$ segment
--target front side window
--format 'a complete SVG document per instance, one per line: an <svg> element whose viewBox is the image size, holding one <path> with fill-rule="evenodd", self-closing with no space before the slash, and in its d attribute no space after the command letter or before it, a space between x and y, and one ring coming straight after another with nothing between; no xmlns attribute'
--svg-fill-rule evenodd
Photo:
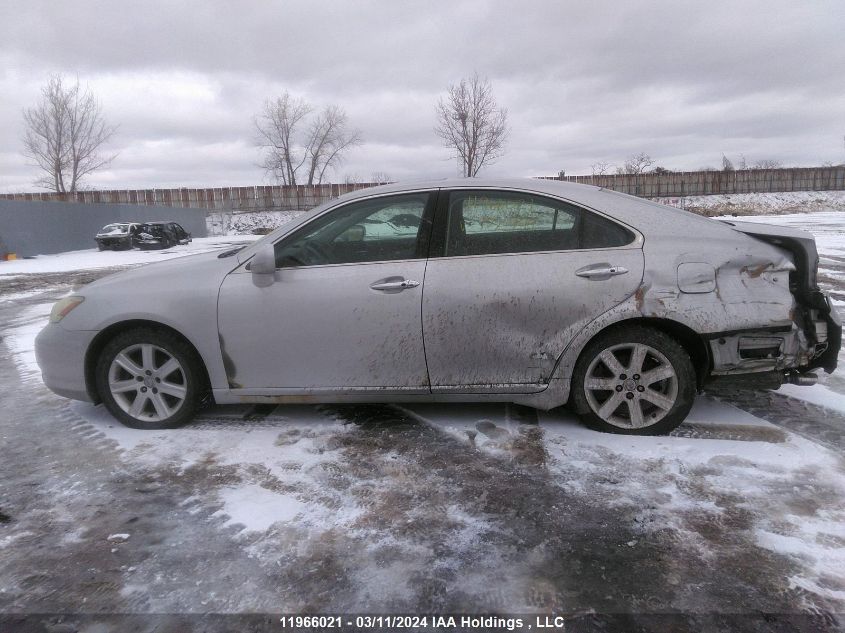
<svg viewBox="0 0 845 633"><path fill-rule="evenodd" d="M499 191L456 191L449 195L445 256L457 256L604 248L623 246L633 241L634 235L625 228L598 215L570 204L531 194Z"/></svg>
<svg viewBox="0 0 845 633"><path fill-rule="evenodd" d="M415 193L371 199L347 204L316 219L292 235L275 244L276 266L281 267L308 266L412 259L424 257L430 226L426 212L432 196L428 193Z"/></svg>

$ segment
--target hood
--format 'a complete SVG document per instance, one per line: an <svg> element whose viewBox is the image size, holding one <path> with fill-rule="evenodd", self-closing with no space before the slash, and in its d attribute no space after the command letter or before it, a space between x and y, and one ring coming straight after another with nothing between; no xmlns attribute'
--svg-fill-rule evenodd
<svg viewBox="0 0 845 633"><path fill-rule="evenodd" d="M183 256L143 265L136 268L106 276L83 287L77 293L84 295L88 292L118 286L127 286L139 290L145 287L154 290L177 281L186 280L189 284L191 278L208 275L214 275L217 270L221 277L237 267L238 263L236 257L219 258L220 253L225 252L225 248L209 252Z"/></svg>

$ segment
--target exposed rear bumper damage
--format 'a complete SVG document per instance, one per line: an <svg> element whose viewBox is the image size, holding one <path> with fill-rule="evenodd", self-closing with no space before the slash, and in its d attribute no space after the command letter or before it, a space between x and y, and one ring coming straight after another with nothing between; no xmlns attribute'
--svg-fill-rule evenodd
<svg viewBox="0 0 845 633"><path fill-rule="evenodd" d="M827 373L832 373L837 367L838 357L842 342L842 323L841 318L836 309L832 304L828 296L820 291L813 292L808 302L812 306L805 311L816 334L817 350L808 368L821 368Z"/></svg>
<svg viewBox="0 0 845 633"><path fill-rule="evenodd" d="M829 373L836 369L838 354L841 346L842 328L840 317L824 293L818 292L816 303L818 308L803 307L791 328L773 328L709 334L707 340L712 360L711 382L754 383L746 386L775 388L784 383L810 385L816 383L816 377L809 371L820 368Z"/></svg>
<svg viewBox="0 0 845 633"><path fill-rule="evenodd" d="M788 331L779 332L767 330L750 331L709 335L709 346L713 361L712 375L717 376L741 373L786 370L808 365L811 359L811 351L805 333L795 325Z"/></svg>
<svg viewBox="0 0 845 633"><path fill-rule="evenodd" d="M727 223L739 231L788 253L795 268L789 273L789 288L794 300L789 314L793 324L788 328L772 328L715 334L707 336L713 363L712 376L716 378L755 372L781 374L785 381L797 384L812 384L808 371L821 368L829 374L836 369L842 338L842 325L840 317L830 300L818 287L818 255L814 238L809 233L760 224L731 221Z"/></svg>

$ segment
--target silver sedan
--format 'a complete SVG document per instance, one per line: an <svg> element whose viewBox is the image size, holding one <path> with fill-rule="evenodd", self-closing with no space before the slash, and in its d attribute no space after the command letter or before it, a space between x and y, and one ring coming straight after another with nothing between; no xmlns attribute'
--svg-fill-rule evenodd
<svg viewBox="0 0 845 633"><path fill-rule="evenodd" d="M315 209L247 247L162 262L104 278L59 301L35 345L46 386L62 396L101 403L122 423L145 430L186 424L202 402L246 403L465 401L509 401L548 410L568 403L592 428L617 433L656 434L669 432L685 419L697 391L713 380L756 388L815 382L814 369L834 371L841 338L840 320L816 282L818 259L812 235L765 225L722 222L595 187L543 180L504 181L473 179L378 187L350 194Z"/></svg>

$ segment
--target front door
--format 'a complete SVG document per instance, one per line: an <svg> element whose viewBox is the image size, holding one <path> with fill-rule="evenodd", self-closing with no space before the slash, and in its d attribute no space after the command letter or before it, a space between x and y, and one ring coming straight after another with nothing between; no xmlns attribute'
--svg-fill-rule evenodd
<svg viewBox="0 0 845 633"><path fill-rule="evenodd" d="M421 300L435 193L424 192L371 198L346 204L323 214L275 244L277 272L274 284L261 288L253 284L250 272L241 267L225 278L219 293L218 320L221 348L231 389L245 390L244 395L263 393L353 392L372 390L429 393L421 324Z"/></svg>
<svg viewBox="0 0 845 633"><path fill-rule="evenodd" d="M554 199L524 193L490 190L455 190L439 208L431 259L427 266L423 304L423 331L432 392L535 392L544 389L557 362L572 337L590 321L636 292L643 276L643 254L634 232L600 215Z"/></svg>

